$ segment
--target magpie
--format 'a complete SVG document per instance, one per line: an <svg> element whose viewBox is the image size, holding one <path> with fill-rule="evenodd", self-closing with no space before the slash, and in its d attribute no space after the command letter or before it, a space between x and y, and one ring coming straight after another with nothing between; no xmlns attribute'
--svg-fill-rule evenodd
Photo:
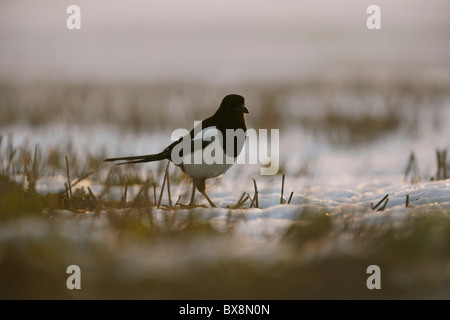
<svg viewBox="0 0 450 320"><path fill-rule="evenodd" d="M194 200L196 189L203 195L212 207L217 207L206 193L205 179L221 177L233 164L244 146L246 128L245 118L245 114L250 112L245 105L244 99L241 95L231 94L224 97L217 111L210 117L196 124L189 134L172 143L161 152L156 154L136 156L110 158L103 160L108 162L123 161L117 165L140 163L167 160L174 162L187 175L193 179L191 198L188 207L194 206ZM222 160L226 156L234 161L218 161L211 163L207 163L211 161L195 161L197 156L203 154L209 146L211 148L212 141L216 141L221 144L219 150L223 151ZM234 135L232 143L233 148L227 148L227 132L229 128L235 132L239 131L244 134L244 139L238 139ZM190 147L187 152L183 148L179 151L182 142L190 141ZM179 156L181 161L173 159L174 155Z"/></svg>

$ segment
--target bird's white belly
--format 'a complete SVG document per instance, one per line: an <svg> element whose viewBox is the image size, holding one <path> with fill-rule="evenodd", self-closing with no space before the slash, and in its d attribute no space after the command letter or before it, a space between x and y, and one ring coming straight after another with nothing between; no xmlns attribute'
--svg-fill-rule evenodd
<svg viewBox="0 0 450 320"><path fill-rule="evenodd" d="M223 175L234 163L236 159L228 157L223 150L221 139L220 139L218 134L220 133L214 125L203 129L202 132L198 133L192 141L200 140L212 142L207 147L203 148L201 142L197 148L194 146L194 150L190 150L183 158L181 166L184 172L192 178L215 178ZM242 144L237 146L239 151L243 148L243 142Z"/></svg>
<svg viewBox="0 0 450 320"><path fill-rule="evenodd" d="M229 164L225 163L221 164L215 163L211 164L207 164L203 163L204 164L183 164L183 171L188 175L193 178L215 178L223 175L233 164Z"/></svg>

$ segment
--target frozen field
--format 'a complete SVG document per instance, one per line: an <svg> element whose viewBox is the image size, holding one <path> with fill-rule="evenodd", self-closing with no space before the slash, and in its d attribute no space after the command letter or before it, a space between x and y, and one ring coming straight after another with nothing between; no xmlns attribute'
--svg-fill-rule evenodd
<svg viewBox="0 0 450 320"><path fill-rule="evenodd" d="M356 0L300 2L285 0L274 5L271 1L131 1L77 0L82 12L82 30L70 31L65 27L67 2L1 0L0 5L0 223L0 299L22 298L41 299L328 299L450 299L450 121L450 82L449 1L380 0L382 30L367 30L367 2ZM219 208L213 208L197 193L197 208L187 209L177 204L189 202L190 182L174 165L169 166L170 198L165 190L158 209L166 162L117 167L102 160L106 158L159 152L169 144L173 129L189 128L215 111L225 94L242 94L250 111L246 118L249 129L279 129L279 172L272 176L260 176L260 164L234 165L223 177L207 181L207 192ZM82 290L67 290L67 266L78 265L82 273ZM369 265L380 266L382 290L369 290L366 285ZM254 178L258 189L258 209L248 200L236 206L242 195L254 198Z"/></svg>
<svg viewBox="0 0 450 320"><path fill-rule="evenodd" d="M155 209L152 188L148 191L150 202L143 206L135 204L146 177L154 184L159 198L165 164L154 163L123 167L116 173L116 180L104 191L108 173L114 166L100 161L106 157L157 152L170 143L171 121L137 130L132 120L121 122L120 112L108 123L101 121L103 112L92 112L90 121L84 122L84 116L75 114L71 125L64 119L65 111L55 111L56 122L45 119L31 126L26 123L34 115L24 113L21 121L2 128L2 171L27 187L24 156L38 145L36 190L46 201L40 214L3 220L0 233L3 267L3 280L8 291L1 292L4 297L169 298L448 298L450 278L448 266L449 240L450 180L438 180L436 150L443 151L450 146L450 110L448 90L444 88L419 93L411 88L389 100L383 94L355 93L352 88L343 89L336 97L337 103L327 106L330 97L318 97L301 88L273 97L269 104L257 89L249 90L247 102L251 112L247 117L250 128L260 128L264 125L280 129L280 173L273 176L259 176L260 165L236 165L221 178L207 181L208 192L219 208L208 208L206 200L197 194L197 202L203 206L193 209L167 209L169 202L166 191L162 198L162 208ZM65 155L69 156L72 182L88 171L93 173L74 187L74 191L89 188L103 203L95 208L89 201L75 210L63 202L47 200L65 189L66 177ZM69 293L58 283L65 283L60 269L69 264L78 264L85 270L87 287L80 295ZM172 202L188 203L190 185L179 169L172 165L169 169ZM376 263L384 272L385 289L377 295L365 287L366 267ZM253 177L257 181L259 208L249 208L249 200L238 209L232 209L244 192L254 197ZM268 122L260 114L278 110L284 108L283 116ZM293 194L290 204L280 204L282 173L285 173L284 200ZM181 115L172 118L175 128L194 121ZM16 269L30 273L28 282L20 281L17 290ZM415 157L415 169L405 173L412 151ZM127 184L127 203L117 208ZM386 195L390 196L374 212L370 209ZM12 166L7 169L12 148L17 150ZM170 106L177 98L165 99Z"/></svg>

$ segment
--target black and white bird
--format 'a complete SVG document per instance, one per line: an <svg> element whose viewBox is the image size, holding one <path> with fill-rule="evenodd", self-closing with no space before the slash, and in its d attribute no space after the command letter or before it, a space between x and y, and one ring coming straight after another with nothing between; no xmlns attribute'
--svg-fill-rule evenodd
<svg viewBox="0 0 450 320"><path fill-rule="evenodd" d="M182 169L183 172L193 179L193 184L190 202L188 206L193 206L196 189L205 197L212 207L217 207L205 192L206 187L205 184L206 179L220 177L231 167L243 148L245 137L245 133L247 129L245 121L245 113L250 113L246 107L244 99L241 95L231 94L224 97L217 111L210 117L200 122L192 129L188 135L174 142L167 147L160 153L147 155L112 158L103 160L108 162L119 161L125 161L117 164L119 165L158 161L167 159L173 162ZM223 159L223 161L205 162L202 157L203 153L214 141L220 143L220 151L224 151L222 155L213 155ZM237 139L233 137L232 148L227 148L227 130L230 131L240 132L244 134L244 139ZM190 147L188 153L183 148L179 153L180 143L186 141L190 141ZM180 156L181 161L174 161L172 153L177 150L176 156ZM201 156L202 162L195 161L197 156ZM225 161L226 156L234 161Z"/></svg>

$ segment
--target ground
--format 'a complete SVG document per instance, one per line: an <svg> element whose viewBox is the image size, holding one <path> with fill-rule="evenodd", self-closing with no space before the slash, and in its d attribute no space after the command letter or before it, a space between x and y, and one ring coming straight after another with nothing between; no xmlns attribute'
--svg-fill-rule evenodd
<svg viewBox="0 0 450 320"><path fill-rule="evenodd" d="M247 88L249 110L248 126L252 128L278 128L280 132L280 171L275 176L260 176L260 165L235 165L225 176L207 182L208 193L219 208L210 208L204 198L197 194L198 208L187 209L174 204L189 202L190 182L173 164L169 169L172 208L166 190L157 209L166 162L118 167L103 162L102 158L157 152L170 143L171 131L183 125L190 127L195 119L187 119L186 110L159 123L138 104L130 105L129 111L106 116L102 108L89 109L90 100L100 105L118 92L110 88L87 87L82 90L70 86L62 96L71 103L80 103L88 114L74 113L70 121L63 120L67 111L47 87L55 108L48 107L53 119L44 118L10 103L7 113L11 119L1 127L0 236L0 298L92 298L209 299L406 298L450 298L450 181L443 172L450 172L447 161L438 169L437 155L449 148L450 90L444 86L417 87L409 84L387 86L371 83L338 85L292 85L269 95L264 88ZM82 290L67 290L68 265L79 265L82 273ZM379 265L381 272L381 290L369 290L366 285L369 265ZM146 90L123 90L124 101L147 101ZM164 101L169 108L178 106L179 96L168 89ZM199 117L207 116L211 109L187 105ZM250 205L255 193L253 178L258 187L258 207ZM32 97L33 87L19 87L29 93L19 97ZM243 193L247 201L237 205ZM285 178L283 196L281 192L283 173ZM66 190L69 178L73 191ZM13 91L4 89L3 98Z"/></svg>

